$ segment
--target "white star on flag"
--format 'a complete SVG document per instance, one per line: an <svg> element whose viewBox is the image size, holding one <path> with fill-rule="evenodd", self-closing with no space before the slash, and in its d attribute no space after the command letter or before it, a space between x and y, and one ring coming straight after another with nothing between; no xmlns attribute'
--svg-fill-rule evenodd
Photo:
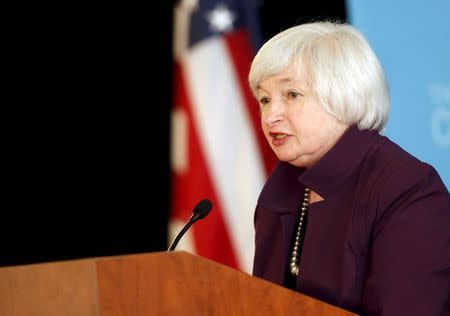
<svg viewBox="0 0 450 316"><path fill-rule="evenodd" d="M206 14L206 18L209 22L212 30L220 33L232 30L233 26L233 22L236 20L236 16L223 4L218 4L215 9Z"/></svg>

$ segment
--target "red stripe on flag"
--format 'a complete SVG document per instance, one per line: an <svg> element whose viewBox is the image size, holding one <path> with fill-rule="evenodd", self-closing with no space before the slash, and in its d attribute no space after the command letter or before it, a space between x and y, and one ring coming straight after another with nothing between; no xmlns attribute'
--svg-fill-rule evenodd
<svg viewBox="0 0 450 316"><path fill-rule="evenodd" d="M211 174L206 162L204 152L199 141L199 134L195 124L195 120L190 101L187 92L187 88L183 74L182 68L178 62L174 62L174 67L175 71L174 76L174 106L183 109L188 118L187 138L188 144L188 169L180 175L172 171L172 211L171 216L186 222L198 201L204 198L209 198L213 203L213 208L210 214L205 218L195 223L192 227L196 250L199 255L209 258L235 268L239 268L238 265L235 252L224 220L223 209L211 179Z"/></svg>
<svg viewBox="0 0 450 316"><path fill-rule="evenodd" d="M239 30L228 34L224 38L226 44L228 48L228 52L233 62L245 102L246 108L257 139L258 145L265 169L267 176L274 167L278 160L266 140L262 131L260 123L259 106L252 94L248 84L248 75L254 54L250 44L250 40L248 32L244 30Z"/></svg>

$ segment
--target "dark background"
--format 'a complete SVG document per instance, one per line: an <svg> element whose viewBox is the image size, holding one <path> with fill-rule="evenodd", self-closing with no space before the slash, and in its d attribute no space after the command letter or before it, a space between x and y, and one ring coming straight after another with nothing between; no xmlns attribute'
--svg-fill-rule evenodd
<svg viewBox="0 0 450 316"><path fill-rule="evenodd" d="M44 15L25 33L26 37L12 64L17 66L11 81L17 80L21 84L16 99L11 105L15 112L11 117L12 127L6 136L4 178L3 206L0 224L0 265L8 265L165 250L167 246L167 218L170 207L169 148L169 122L171 98L172 1L161 1L157 8L123 7L119 6L63 8L60 15ZM319 19L346 20L344 1L272 1L260 1L259 11L264 40L292 25Z"/></svg>

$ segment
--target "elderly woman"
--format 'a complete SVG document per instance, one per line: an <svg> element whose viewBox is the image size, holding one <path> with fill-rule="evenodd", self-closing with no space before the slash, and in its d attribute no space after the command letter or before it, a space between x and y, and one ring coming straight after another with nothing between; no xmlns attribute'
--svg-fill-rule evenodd
<svg viewBox="0 0 450 316"><path fill-rule="evenodd" d="M263 133L280 161L270 176L259 197L255 214L256 244L253 273L257 276L354 312L366 315L450 315L450 196L439 175L433 167L415 158L386 137L381 135L388 117L389 107L388 86L377 58L364 37L350 25L327 22L317 22L295 26L280 33L265 43L254 58L249 75L250 86L259 103Z"/></svg>

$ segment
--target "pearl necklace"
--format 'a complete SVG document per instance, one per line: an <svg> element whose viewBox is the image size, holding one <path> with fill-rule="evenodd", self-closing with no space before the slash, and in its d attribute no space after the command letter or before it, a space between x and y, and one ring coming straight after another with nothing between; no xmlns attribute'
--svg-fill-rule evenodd
<svg viewBox="0 0 450 316"><path fill-rule="evenodd" d="M300 244L302 235L306 234L302 230L306 225L304 220L306 218L310 200L310 194L311 190L309 188L305 188L303 201L301 207L300 217L296 235L293 249L292 254L290 261L290 270L291 274L297 277L299 273L299 268Z"/></svg>

